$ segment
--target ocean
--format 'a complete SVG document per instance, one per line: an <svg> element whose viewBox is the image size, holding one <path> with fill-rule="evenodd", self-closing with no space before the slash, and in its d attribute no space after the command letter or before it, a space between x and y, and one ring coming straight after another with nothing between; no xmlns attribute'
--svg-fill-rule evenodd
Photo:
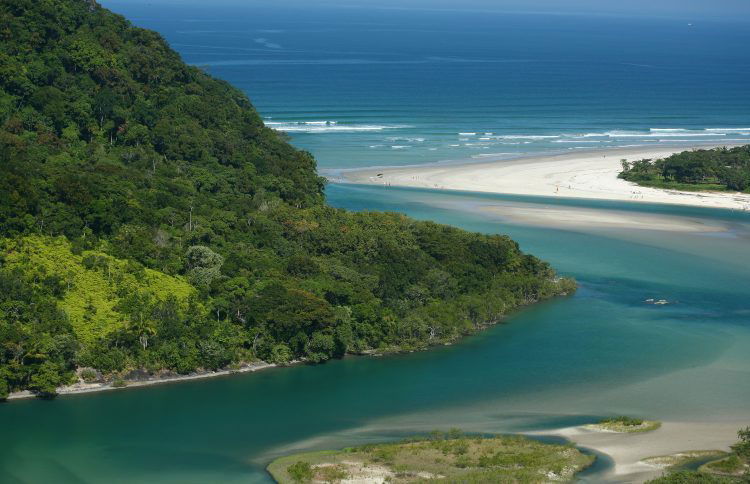
<svg viewBox="0 0 750 484"><path fill-rule="evenodd" d="M178 4L164 0L151 2L108 0L102 4L124 14L138 25L159 31L186 60L246 91L268 125L291 134L294 144L315 154L324 173L339 168L426 163L430 162L513 157L522 154L647 145L683 145L750 142L750 54L750 30L746 22L719 22L599 16L502 14L352 8L271 6L261 2Z"/></svg>

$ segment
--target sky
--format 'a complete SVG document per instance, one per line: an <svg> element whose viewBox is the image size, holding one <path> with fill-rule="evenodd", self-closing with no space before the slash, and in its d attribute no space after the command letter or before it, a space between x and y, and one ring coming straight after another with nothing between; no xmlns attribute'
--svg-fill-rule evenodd
<svg viewBox="0 0 750 484"><path fill-rule="evenodd" d="M331 6L354 8L368 8L410 10L440 10L535 13L570 14L581 14L658 17L672 17L698 22L702 19L727 19L750 22L750 0L559 0L105 0L101 3L112 5L125 1L130 2L164 4L216 4L268 5L292 8L296 6L313 7L317 5L322 7Z"/></svg>

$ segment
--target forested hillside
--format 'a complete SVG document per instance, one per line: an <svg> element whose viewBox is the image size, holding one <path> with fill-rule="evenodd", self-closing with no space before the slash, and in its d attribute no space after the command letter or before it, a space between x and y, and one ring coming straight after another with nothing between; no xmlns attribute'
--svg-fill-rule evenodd
<svg viewBox="0 0 750 484"><path fill-rule="evenodd" d="M475 234L394 214L348 212L327 206L312 155L290 147L282 135L266 127L242 92L184 63L156 32L140 29L89 0L4 0L0 5L0 377L0 398L21 388L52 396L56 387L77 380L76 368L93 367L111 378L136 369L185 373L259 359L281 363L303 358L312 363L371 349L416 348L456 339L496 320L513 308L575 289L572 281L558 278L546 263L520 252L516 243L506 237Z"/></svg>

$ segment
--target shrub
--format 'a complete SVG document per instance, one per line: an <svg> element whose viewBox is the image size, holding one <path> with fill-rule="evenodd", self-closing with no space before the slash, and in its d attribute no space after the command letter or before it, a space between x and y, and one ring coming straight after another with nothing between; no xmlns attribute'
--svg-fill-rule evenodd
<svg viewBox="0 0 750 484"><path fill-rule="evenodd" d="M91 383L95 382L98 378L98 374L95 369L89 368L85 368L80 371L80 377L87 383Z"/></svg>
<svg viewBox="0 0 750 484"><path fill-rule="evenodd" d="M614 417L604 419L599 422L605 424L618 424L626 426L638 426L643 424L644 420L642 419L624 416L620 416Z"/></svg>
<svg viewBox="0 0 750 484"><path fill-rule="evenodd" d="M313 476L313 471L311 466L308 462L299 461L287 467L287 472L294 482L301 483L308 482L312 480Z"/></svg>
<svg viewBox="0 0 750 484"><path fill-rule="evenodd" d="M728 473L733 473L738 471L744 468L744 464L742 460L736 455L732 455L728 457L708 464L705 466L713 471Z"/></svg>
<svg viewBox="0 0 750 484"><path fill-rule="evenodd" d="M339 465L329 466L318 469L318 479L328 483L335 483L345 479L349 477L348 473L344 467Z"/></svg>
<svg viewBox="0 0 750 484"><path fill-rule="evenodd" d="M733 482L725 478L704 473L692 471L678 471L680 472L671 473L656 479L647 482L647 484L730 484Z"/></svg>
<svg viewBox="0 0 750 484"><path fill-rule="evenodd" d="M396 456L398 450L395 446L387 445L383 445L374 447L372 459L377 462L392 463Z"/></svg>

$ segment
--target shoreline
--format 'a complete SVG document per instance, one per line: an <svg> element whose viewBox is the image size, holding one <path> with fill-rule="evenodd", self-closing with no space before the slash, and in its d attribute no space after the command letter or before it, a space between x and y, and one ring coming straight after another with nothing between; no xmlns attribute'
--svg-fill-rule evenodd
<svg viewBox="0 0 750 484"><path fill-rule="evenodd" d="M88 383L80 381L74 384L58 387L57 393L54 397L120 390L154 385L183 382L260 371L272 368L285 368L305 363L306 359L297 359L284 364L269 363L261 360L251 363L243 363L238 368L226 369L215 371L199 371L184 375L176 375L171 373L166 376L155 376L142 380L124 380L125 386L113 386L113 381ZM461 335L450 341L437 342L422 348L410 348L393 347L367 350L357 353L348 353L343 357L379 357L390 355L412 353L416 351L426 351L443 346L449 346L477 333L484 331L494 326L504 323L505 319L517 311L558 298L569 297L571 293L562 293L547 298L524 304L520 304L510 309L497 320L478 325L473 332ZM28 390L24 390L10 393L5 401L41 398L36 394ZM0 404L4 402L0 400Z"/></svg>
<svg viewBox="0 0 750 484"><path fill-rule="evenodd" d="M621 160L633 161L650 158L657 159L688 150L738 146L742 144L694 145L686 147L654 147L618 148L559 154L542 154L503 159L449 163L445 162L399 167L368 168L338 171L333 181L367 185L394 186L517 195L655 203L740 210L750 210L750 195L736 192L683 191L645 187L617 178L621 170Z"/></svg>
<svg viewBox="0 0 750 484"><path fill-rule="evenodd" d="M78 383L58 388L57 396L84 394L108 391L125 390L139 387L204 379L258 371L280 367L280 365L264 362L258 362L241 365L239 368L214 371L197 372L186 375L175 375L160 377L158 376L143 380L125 380L126 386L113 386L113 382ZM7 397L7 401L36 398L37 395L27 390L13 392ZM290 366L299 363L299 361L293 361L284 366Z"/></svg>

